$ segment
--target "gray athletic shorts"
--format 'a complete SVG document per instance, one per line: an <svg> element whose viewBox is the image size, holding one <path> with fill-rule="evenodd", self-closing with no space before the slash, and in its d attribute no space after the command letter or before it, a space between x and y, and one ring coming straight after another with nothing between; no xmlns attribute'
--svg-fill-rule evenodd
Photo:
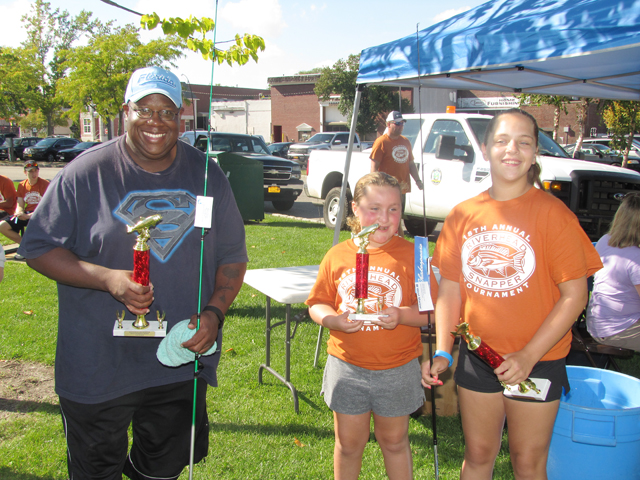
<svg viewBox="0 0 640 480"><path fill-rule="evenodd" d="M388 417L397 417L411 414L423 405L425 401L424 389L421 384L421 371L419 362L417 358L399 367L383 370L370 370L347 363L333 356L329 355L325 366L322 392L326 403L332 411L349 415L358 415L372 411L377 415Z"/></svg>

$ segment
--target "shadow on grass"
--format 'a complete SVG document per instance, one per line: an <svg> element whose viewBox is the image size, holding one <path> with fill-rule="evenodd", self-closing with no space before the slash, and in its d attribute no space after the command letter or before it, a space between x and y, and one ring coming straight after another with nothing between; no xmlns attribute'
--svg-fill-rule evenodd
<svg viewBox="0 0 640 480"><path fill-rule="evenodd" d="M301 221L279 221L275 221L263 222L245 221L245 226L253 226L269 228L270 227L279 227L298 228L309 229L322 230L326 230L327 228L324 224Z"/></svg>
<svg viewBox="0 0 640 480"><path fill-rule="evenodd" d="M283 425L279 424L267 425L255 424L217 423L210 420L209 428L210 432L224 432L257 435L274 436L299 436L312 435L322 438L334 438L334 432L333 428L320 428L302 424L293 424Z"/></svg>
<svg viewBox="0 0 640 480"><path fill-rule="evenodd" d="M49 476L39 476L30 474L13 469L5 467L0 467L0 478L3 480L55 480L55 477Z"/></svg>
<svg viewBox="0 0 640 480"><path fill-rule="evenodd" d="M10 399L0 398L0 411L3 411L15 413L22 413L41 412L43 413L59 415L60 412L58 404L48 402L28 401ZM6 478L0 475L0 479Z"/></svg>

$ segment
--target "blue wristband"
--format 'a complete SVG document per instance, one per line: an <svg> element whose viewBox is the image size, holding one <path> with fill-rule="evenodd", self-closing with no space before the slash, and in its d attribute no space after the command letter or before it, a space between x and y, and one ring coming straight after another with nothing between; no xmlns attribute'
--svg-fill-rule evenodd
<svg viewBox="0 0 640 480"><path fill-rule="evenodd" d="M453 363L453 359L452 355L444 351L440 350L436 350L434 354L433 355L434 359L436 357L443 357L448 360L449 364L448 367L451 367Z"/></svg>

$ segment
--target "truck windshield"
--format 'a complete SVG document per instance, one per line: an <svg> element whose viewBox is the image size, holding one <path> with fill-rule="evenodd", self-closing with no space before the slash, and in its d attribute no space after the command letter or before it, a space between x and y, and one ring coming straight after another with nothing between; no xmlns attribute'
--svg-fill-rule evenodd
<svg viewBox="0 0 640 480"><path fill-rule="evenodd" d="M539 154L541 155L568 158L567 154L554 140L541 130L539 130L538 144L539 148ZM485 134L489 119L483 118L470 118L468 122L477 140L478 144L482 144L484 139Z"/></svg>
<svg viewBox="0 0 640 480"><path fill-rule="evenodd" d="M404 136L409 140L413 148L415 142L424 122L424 119L419 119L407 119L402 134Z"/></svg>
<svg viewBox="0 0 640 480"><path fill-rule="evenodd" d="M334 134L322 133L321 134L317 134L311 137L306 143L330 143L334 136Z"/></svg>

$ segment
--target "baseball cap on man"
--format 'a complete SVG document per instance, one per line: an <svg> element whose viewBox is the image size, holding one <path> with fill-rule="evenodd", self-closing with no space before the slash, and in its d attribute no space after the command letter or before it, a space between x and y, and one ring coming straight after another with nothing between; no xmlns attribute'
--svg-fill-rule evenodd
<svg viewBox="0 0 640 480"><path fill-rule="evenodd" d="M406 123L406 120L403 119L402 114L398 111L394 111L390 112L386 120L388 122L402 122Z"/></svg>
<svg viewBox="0 0 640 480"><path fill-rule="evenodd" d="M25 161L24 168L27 172L28 171L35 169L39 169L38 163L32 160L30 160L26 162Z"/></svg>
<svg viewBox="0 0 640 480"><path fill-rule="evenodd" d="M125 94L125 103L131 101L135 102L148 95L156 93L164 95L171 99L179 109L182 105L182 95L181 84L177 76L171 72L157 67L145 67L134 71L127 86Z"/></svg>

